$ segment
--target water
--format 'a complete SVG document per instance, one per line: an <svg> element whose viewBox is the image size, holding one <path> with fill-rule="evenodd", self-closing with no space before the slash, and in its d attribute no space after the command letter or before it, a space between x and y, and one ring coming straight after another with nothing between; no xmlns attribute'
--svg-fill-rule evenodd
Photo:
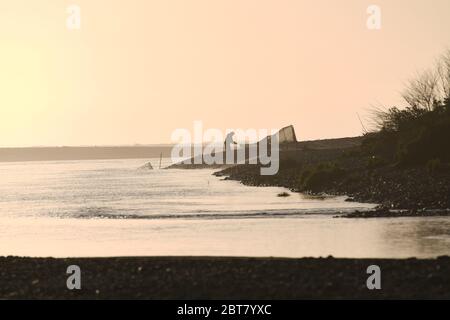
<svg viewBox="0 0 450 320"><path fill-rule="evenodd" d="M59 257L74 256L190 255L257 256L276 256L293 257L333 255L339 257L432 257L450 253L450 218L338 219L332 217L338 212L370 209L375 205L345 202L345 197L311 197L293 193L288 197L277 197L278 193L289 190L275 187L262 188L245 186L233 181L225 181L212 175L215 170L152 170L138 169L147 161L140 159L116 160L0 163L0 255L51 256ZM157 166L160 159L151 159L152 165ZM163 159L163 166L168 165L168 159Z"/></svg>

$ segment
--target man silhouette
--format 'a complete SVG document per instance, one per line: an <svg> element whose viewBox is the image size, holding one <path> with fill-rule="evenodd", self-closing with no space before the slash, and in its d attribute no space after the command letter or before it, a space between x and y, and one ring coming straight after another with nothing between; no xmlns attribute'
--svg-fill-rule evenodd
<svg viewBox="0 0 450 320"><path fill-rule="evenodd" d="M231 145L237 145L237 144L233 139L235 132L231 131L233 132L228 133L224 141L224 163L229 164L233 164L234 162L234 150L232 150Z"/></svg>

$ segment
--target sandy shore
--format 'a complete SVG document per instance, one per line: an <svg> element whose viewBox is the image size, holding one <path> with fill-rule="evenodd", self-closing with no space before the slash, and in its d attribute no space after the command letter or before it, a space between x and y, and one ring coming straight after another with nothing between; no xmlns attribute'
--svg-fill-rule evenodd
<svg viewBox="0 0 450 320"><path fill-rule="evenodd" d="M450 256L427 260L411 259L400 260L384 259L357 259L313 258L294 259L270 258L185 257L140 257L118 258L73 258L67 259L0 257L0 298L5 299L99 298L104 299L118 298L147 299L282 299L375 298L443 298L450 299ZM82 290L69 291L66 287L67 267L74 264L81 267ZM367 277L366 268L373 263L381 267L381 290L368 290L366 284Z"/></svg>

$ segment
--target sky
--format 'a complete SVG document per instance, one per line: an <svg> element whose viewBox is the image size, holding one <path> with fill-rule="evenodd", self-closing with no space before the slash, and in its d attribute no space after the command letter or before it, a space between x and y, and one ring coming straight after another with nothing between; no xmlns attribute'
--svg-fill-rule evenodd
<svg viewBox="0 0 450 320"><path fill-rule="evenodd" d="M109 145L170 143L172 131L182 128L193 130L193 121L201 120L204 128L272 129L294 124L298 140L360 135L362 131L357 113L366 124L370 105L401 105L400 93L406 81L431 64L450 44L450 1L446 0L326 0L71 0L0 0L0 146ZM368 8L373 3L381 9L381 30L371 30L367 28ZM73 4L80 8L80 29L67 28L68 7Z"/></svg>

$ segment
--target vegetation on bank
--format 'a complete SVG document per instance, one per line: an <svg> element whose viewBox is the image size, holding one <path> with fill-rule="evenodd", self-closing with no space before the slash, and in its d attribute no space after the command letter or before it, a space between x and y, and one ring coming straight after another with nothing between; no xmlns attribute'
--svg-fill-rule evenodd
<svg viewBox="0 0 450 320"><path fill-rule="evenodd" d="M376 126L376 130L365 134L362 145L359 149L354 151L354 155L366 158L366 170L370 171L387 166L395 166L398 171L406 167L417 166L422 166L430 173L436 173L444 169L448 169L448 163L450 159L450 49L439 59L434 68L424 72L410 82L402 95L407 105L403 108L393 107L386 110L378 109L374 110L374 116L373 120ZM329 183L341 179L349 178L347 172L336 163L331 164L327 163L320 163L311 168L306 169L299 175L299 189L315 191L319 190L324 183Z"/></svg>
<svg viewBox="0 0 450 320"><path fill-rule="evenodd" d="M223 170L221 174L250 185L277 185L287 187L296 191L315 193L344 194L351 195L355 200L378 203L390 208L422 209L427 208L450 208L450 203L450 50L440 58L434 68L421 74L416 78L410 81L403 94L405 105L401 108L375 109L373 119L375 126L374 131L365 133L360 146L344 150L337 148L333 150L314 150L304 149L299 152L282 151L280 155L280 171L274 176L259 176L258 169L253 166L238 166Z"/></svg>
<svg viewBox="0 0 450 320"><path fill-rule="evenodd" d="M450 161L450 50L443 55L434 68L423 73L411 81L404 92L403 97L407 104L405 108L401 109L394 107L386 111L380 110L374 110L374 121L378 129L376 132L367 134L363 144L363 151L367 154L371 154L389 163L396 163L400 165L421 165L428 164L435 167L439 164Z"/></svg>

